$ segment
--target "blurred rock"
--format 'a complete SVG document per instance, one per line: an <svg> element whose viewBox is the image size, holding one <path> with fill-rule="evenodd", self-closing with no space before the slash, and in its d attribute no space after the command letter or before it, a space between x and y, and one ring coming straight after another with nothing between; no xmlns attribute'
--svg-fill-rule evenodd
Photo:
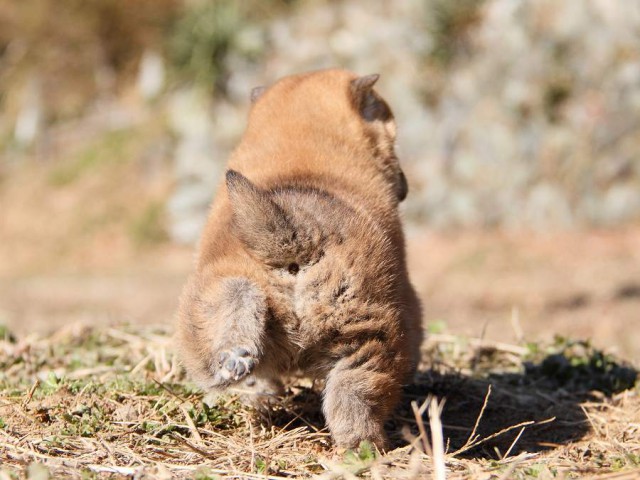
<svg viewBox="0 0 640 480"><path fill-rule="evenodd" d="M209 203L213 195L214 186L221 176L223 164L216 161L214 125L209 107L210 101L205 94L193 88L187 88L174 93L170 100L168 112L170 124L178 139L174 154L174 165L175 187L174 192L167 205L169 217L169 236L178 243L192 243L197 239L204 224Z"/></svg>
<svg viewBox="0 0 640 480"><path fill-rule="evenodd" d="M36 139L41 130L43 118L42 97L42 84L36 73L29 78L23 92L22 99L15 124L14 133L14 138L17 144L21 146L30 146Z"/></svg>
<svg viewBox="0 0 640 480"><path fill-rule="evenodd" d="M151 100L158 96L164 86L165 78L165 72L164 61L161 55L157 51L146 50L143 55L140 64L138 76L138 89L142 97L146 100Z"/></svg>
<svg viewBox="0 0 640 480"><path fill-rule="evenodd" d="M533 230L543 230L551 228L565 227L571 225L572 218L571 209L565 194L561 189L556 186L549 183L539 183L533 187L525 199L523 215L515 225L521 228L529 228Z"/></svg>
<svg viewBox="0 0 640 480"><path fill-rule="evenodd" d="M606 192L602 201L602 206L600 213L599 223L608 226L619 224L640 219L640 185L628 185L620 184L612 187Z"/></svg>

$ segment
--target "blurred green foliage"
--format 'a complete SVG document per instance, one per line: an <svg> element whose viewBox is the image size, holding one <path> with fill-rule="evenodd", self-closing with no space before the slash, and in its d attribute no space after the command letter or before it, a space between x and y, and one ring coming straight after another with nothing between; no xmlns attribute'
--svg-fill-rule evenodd
<svg viewBox="0 0 640 480"><path fill-rule="evenodd" d="M172 33L169 39L169 56L172 66L182 78L189 78L201 85L213 87L219 90L224 89L224 79L226 72L224 59L234 44L234 38L242 22L238 1L222 1L204 2L191 8L186 9L184 15L178 19L172 29Z"/></svg>
<svg viewBox="0 0 640 480"><path fill-rule="evenodd" d="M427 28L431 34L434 44L430 54L431 59L437 64L445 67L451 64L459 54L469 49L468 36L471 29L481 22L481 10L484 0L429 0L426 5L426 22Z"/></svg>
<svg viewBox="0 0 640 480"><path fill-rule="evenodd" d="M224 92L228 73L227 57L231 52L249 60L256 60L262 52L265 42L256 30L258 38L251 42L242 41L242 34L257 26L281 12L295 6L296 0L249 0L241 2L233 0L214 0L186 4L172 24L167 43L168 57L172 71L178 80L190 80L208 89Z"/></svg>

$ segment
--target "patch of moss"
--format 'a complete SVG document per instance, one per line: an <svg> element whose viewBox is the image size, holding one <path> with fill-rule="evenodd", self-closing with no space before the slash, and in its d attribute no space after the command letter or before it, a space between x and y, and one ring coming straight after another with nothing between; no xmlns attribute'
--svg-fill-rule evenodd
<svg viewBox="0 0 640 480"><path fill-rule="evenodd" d="M534 380L549 383L558 388L564 388L573 391L599 391L605 394L610 395L628 389L633 388L638 380L638 373L632 366L620 362L612 356L595 349L588 341L573 341L560 337L556 337L554 346L549 349L546 356L537 363L531 362L525 362L526 375Z"/></svg>

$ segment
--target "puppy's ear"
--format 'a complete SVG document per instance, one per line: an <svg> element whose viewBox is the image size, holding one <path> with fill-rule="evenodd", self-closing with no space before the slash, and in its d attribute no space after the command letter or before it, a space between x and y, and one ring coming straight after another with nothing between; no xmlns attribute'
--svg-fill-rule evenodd
<svg viewBox="0 0 640 480"><path fill-rule="evenodd" d="M373 87L379 78L379 74L372 74L360 77L351 81L350 86L350 91L354 104L364 119L368 121L373 121L378 120L387 121L391 119L391 112L386 102L373 91Z"/></svg>
<svg viewBox="0 0 640 480"><path fill-rule="evenodd" d="M264 86L260 86L253 88L251 91L250 97L251 101L252 104L256 102L262 95L266 90L268 88Z"/></svg>
<svg viewBox="0 0 640 480"><path fill-rule="evenodd" d="M279 250L293 243L296 237L295 230L288 217L281 207L274 202L268 192L257 187L243 175L233 170L228 170L226 174L226 183L233 214L233 224L234 232L246 246L267 258L272 257Z"/></svg>
<svg viewBox="0 0 640 480"><path fill-rule="evenodd" d="M408 184L405 176L402 170L399 170L398 174L398 178L396 186L397 196L399 201L402 202L406 197L408 193Z"/></svg>
<svg viewBox="0 0 640 480"><path fill-rule="evenodd" d="M351 81L351 87L353 92L357 94L365 94L371 91L374 85L378 81L380 74L369 74L371 75L362 76L355 79Z"/></svg>

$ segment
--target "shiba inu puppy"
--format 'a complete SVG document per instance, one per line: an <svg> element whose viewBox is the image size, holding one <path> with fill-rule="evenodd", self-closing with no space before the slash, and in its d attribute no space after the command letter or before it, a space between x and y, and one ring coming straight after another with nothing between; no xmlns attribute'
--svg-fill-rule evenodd
<svg viewBox="0 0 640 480"><path fill-rule="evenodd" d="M226 180L214 200L200 244L197 266L182 294L177 335L183 362L189 374L206 390L222 390L239 383L278 386L279 376L297 373L324 380L323 412L337 446L354 447L365 439L384 449L386 440L383 424L399 400L402 384L409 382L417 364L422 337L420 305L408 278L398 204L407 196L407 184L394 151L396 128L391 109L373 88L379 75L358 76L348 71L333 69L286 77L268 88L254 89L248 125L239 145L229 159Z"/></svg>

